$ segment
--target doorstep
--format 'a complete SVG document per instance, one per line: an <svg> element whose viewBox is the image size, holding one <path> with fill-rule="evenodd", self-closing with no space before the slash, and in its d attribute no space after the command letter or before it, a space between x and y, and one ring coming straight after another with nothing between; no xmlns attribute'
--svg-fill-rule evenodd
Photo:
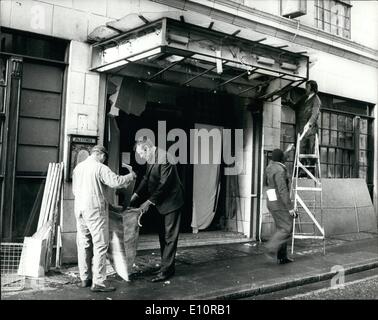
<svg viewBox="0 0 378 320"><path fill-rule="evenodd" d="M201 246L222 244L241 243L249 242L254 241L250 238L247 238L244 234L235 232L227 231L204 231L206 232L190 233L181 233L179 237L178 246L180 248L186 247ZM139 235L137 251L150 250L160 249L159 240L158 234L143 234Z"/></svg>

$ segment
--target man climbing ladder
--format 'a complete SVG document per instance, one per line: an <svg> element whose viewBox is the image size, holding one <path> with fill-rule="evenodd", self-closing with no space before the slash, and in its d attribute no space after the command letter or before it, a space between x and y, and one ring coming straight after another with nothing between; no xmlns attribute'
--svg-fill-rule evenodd
<svg viewBox="0 0 378 320"><path fill-rule="evenodd" d="M297 131L297 139L292 179L291 190L291 196L294 196L294 209L298 215L294 217L294 221L292 241L292 254L294 249L294 240L311 238L316 239L323 239L324 246L324 230L322 226L322 193L319 149L318 128L318 121L320 113L321 100L318 96L318 87L315 81L311 80L306 82L306 92L295 104L289 96L288 105L294 109L296 113ZM307 213L307 220L300 216ZM312 232L308 232L308 227L313 228ZM298 233L296 233L296 227L298 227ZM321 221L318 223L317 217ZM302 232L305 228L307 232Z"/></svg>

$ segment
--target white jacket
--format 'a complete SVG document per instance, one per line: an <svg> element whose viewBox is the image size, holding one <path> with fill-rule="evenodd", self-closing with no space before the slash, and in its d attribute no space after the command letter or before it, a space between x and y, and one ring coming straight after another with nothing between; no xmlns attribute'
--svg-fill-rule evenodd
<svg viewBox="0 0 378 320"><path fill-rule="evenodd" d="M83 210L97 208L101 210L105 210L107 202L106 197L106 192L105 190L106 186L113 188L127 187L133 179L132 173L122 176L115 174L111 169L94 158L90 156L87 159L79 163L75 168L73 172L73 177L72 190L75 197L75 214Z"/></svg>

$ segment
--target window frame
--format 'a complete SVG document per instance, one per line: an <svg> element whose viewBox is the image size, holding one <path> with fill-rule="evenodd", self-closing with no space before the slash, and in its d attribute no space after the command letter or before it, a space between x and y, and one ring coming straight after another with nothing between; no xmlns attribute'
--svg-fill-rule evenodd
<svg viewBox="0 0 378 320"><path fill-rule="evenodd" d="M319 126L319 142L320 152L321 178L359 178L365 179L371 194L374 186L373 172L374 170L374 142L376 138L374 135L374 121L377 121L373 116L374 108L378 107L372 104L339 96L322 93L318 93L322 104L320 111ZM289 142L288 138L283 136L285 135L281 128L280 144L283 151ZM304 93L303 89L294 89L291 94L295 96L295 100L299 99ZM330 145L331 132L336 132L336 142ZM324 115L329 113L328 125L324 127L323 122ZM323 139L323 130L329 131L327 144ZM295 123L286 121L284 118L281 124L295 127ZM347 139L347 133L352 135L350 144L346 145ZM335 125L331 123L331 114L336 115L335 120ZM366 138L361 138L361 131L360 126L365 124L362 134ZM360 161L361 156L360 152L365 152L363 161ZM341 135L344 140L344 144L338 142ZM364 139L367 145L360 146L362 139ZM282 106L287 105L283 96ZM331 151L332 161L330 161L329 149ZM359 119L359 124L355 124L356 120L352 119ZM332 171L330 177L328 176L328 170ZM338 176L338 170L342 173ZM333 169L328 169L329 165ZM340 122L339 118L344 120ZM338 127L341 122L341 128ZM323 175L325 171L327 175ZM358 143L355 142L358 138ZM289 159L288 163L292 162Z"/></svg>
<svg viewBox="0 0 378 320"><path fill-rule="evenodd" d="M352 6L349 0L315 0L314 7L315 12L314 17L314 23L315 27L331 34L345 38L351 39L351 10ZM338 14L334 15L332 8L338 5L344 7L344 14ZM341 27L337 22L336 24L332 23L335 16L337 20L341 17L343 17L344 21L343 25ZM339 30L341 30L341 34L339 34ZM334 30L335 27L336 33Z"/></svg>

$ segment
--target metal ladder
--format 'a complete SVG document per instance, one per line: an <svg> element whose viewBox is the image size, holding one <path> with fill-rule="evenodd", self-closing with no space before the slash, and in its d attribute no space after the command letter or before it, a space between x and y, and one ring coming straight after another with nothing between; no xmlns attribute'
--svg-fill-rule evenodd
<svg viewBox="0 0 378 320"><path fill-rule="evenodd" d="M304 135L298 134L296 147L291 186L291 196L294 197L294 209L297 213L297 217L294 217L292 236L292 247L291 252L293 255L294 249L294 243L295 239L316 239L323 240L323 254L325 254L325 233L323 225L322 191L321 177L320 160L318 134L315 135L315 149L313 154L300 154L300 144ZM311 165L305 164L302 163L302 159L315 159L316 163ZM302 180L299 176L300 168L306 175L306 179ZM301 180L307 184L311 183L311 186L299 186L298 181ZM312 226L312 232L304 232L302 228ZM312 195L313 199L299 195L299 192L303 193L307 196ZM314 168L314 174L309 171L310 167ZM300 221L306 219L310 218L309 221ZM316 216L318 216L320 221L317 220Z"/></svg>

